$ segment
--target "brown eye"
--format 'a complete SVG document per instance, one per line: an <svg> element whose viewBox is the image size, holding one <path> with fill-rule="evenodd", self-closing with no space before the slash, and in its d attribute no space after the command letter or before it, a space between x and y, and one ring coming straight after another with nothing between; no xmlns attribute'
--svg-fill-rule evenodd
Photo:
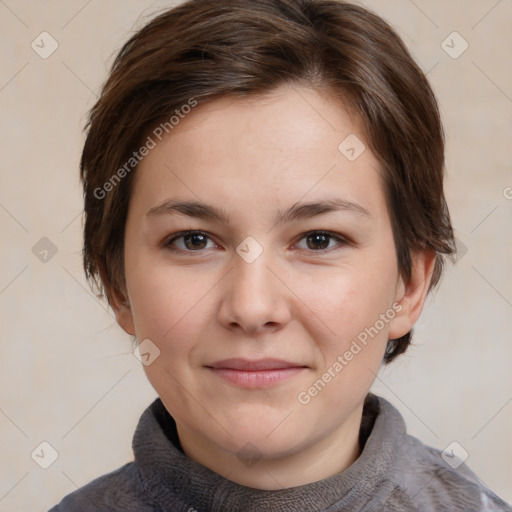
<svg viewBox="0 0 512 512"><path fill-rule="evenodd" d="M318 252L335 248L338 246L342 246L348 243L341 237L328 232L318 231L313 231L304 235L296 246L300 249L312 250ZM303 242L305 239L305 245Z"/></svg>
<svg viewBox="0 0 512 512"><path fill-rule="evenodd" d="M307 236L307 241L309 249L325 249L329 246L330 236L326 234L322 233L314 233L316 234L311 234Z"/></svg>
<svg viewBox="0 0 512 512"><path fill-rule="evenodd" d="M202 232L186 232L177 235L172 238L166 243L166 247L177 251L188 252L196 252L213 247L215 245L208 235Z"/></svg>
<svg viewBox="0 0 512 512"><path fill-rule="evenodd" d="M196 249L201 249L205 248L207 241L207 237L201 234L190 234L192 235L187 235L183 237L184 243L187 249L193 250Z"/></svg>

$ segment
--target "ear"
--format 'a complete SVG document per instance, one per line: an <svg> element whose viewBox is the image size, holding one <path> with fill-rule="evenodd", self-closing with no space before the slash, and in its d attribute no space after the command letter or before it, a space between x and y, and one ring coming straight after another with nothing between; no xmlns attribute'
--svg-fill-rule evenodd
<svg viewBox="0 0 512 512"><path fill-rule="evenodd" d="M122 327L125 332L131 335L135 335L134 322L130 304L127 295L128 295L126 291L122 291L110 289L107 292L109 303L113 310L114 311L117 323Z"/></svg>
<svg viewBox="0 0 512 512"><path fill-rule="evenodd" d="M388 335L389 339L397 339L408 333L419 318L428 292L435 263L436 252L432 250L412 254L412 267L411 276L407 284L401 278L397 291L395 302L399 304L401 309L396 308L397 314L390 323L390 327Z"/></svg>

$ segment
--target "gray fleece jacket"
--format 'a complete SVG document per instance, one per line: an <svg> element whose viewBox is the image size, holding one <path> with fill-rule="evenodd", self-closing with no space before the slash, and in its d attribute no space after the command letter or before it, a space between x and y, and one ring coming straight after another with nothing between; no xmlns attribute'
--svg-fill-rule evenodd
<svg viewBox="0 0 512 512"><path fill-rule="evenodd" d="M158 398L143 414L133 437L134 460L115 471L98 478L65 498L49 512L97 512L102 511L137 512L252 512L261 511L284 512L435 512L512 512L512 508L484 486L464 463L454 470L442 457L439 450L426 446L406 432L404 421L398 411L386 400L370 394L366 400L360 438L363 449L359 458L347 469L326 479L298 487L274 491L264 491L243 486L226 479L187 457L181 449L174 421Z"/></svg>

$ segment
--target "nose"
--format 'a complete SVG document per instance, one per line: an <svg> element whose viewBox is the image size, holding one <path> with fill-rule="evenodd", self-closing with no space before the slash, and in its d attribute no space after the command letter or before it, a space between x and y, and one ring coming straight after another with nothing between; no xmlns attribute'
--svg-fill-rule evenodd
<svg viewBox="0 0 512 512"><path fill-rule="evenodd" d="M284 279L279 277L280 273L275 265L270 266L270 262L265 252L255 261L249 263L237 255L234 256L234 267L224 281L221 305L219 311L219 322L225 327L231 330L239 330L247 334L254 335L265 332L280 330L291 320L291 293L284 283Z"/></svg>

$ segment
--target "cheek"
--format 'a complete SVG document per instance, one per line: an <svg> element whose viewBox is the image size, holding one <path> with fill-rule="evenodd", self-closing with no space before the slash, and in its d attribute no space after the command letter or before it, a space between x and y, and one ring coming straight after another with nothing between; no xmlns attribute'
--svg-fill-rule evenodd
<svg viewBox="0 0 512 512"><path fill-rule="evenodd" d="M322 327L330 344L334 345L333 349L342 349L363 330L375 324L381 314L386 312L392 305L396 286L393 269L389 268L381 272L374 268L368 267L336 269L331 273L311 281L303 282L298 295L304 298L304 302L309 310L310 325L312 329Z"/></svg>
<svg viewBox="0 0 512 512"><path fill-rule="evenodd" d="M394 314L392 307L392 281L383 279L375 281L369 272L354 273L325 281L323 291L315 290L315 294L310 296L308 303L311 307L307 323L310 337L316 341L318 360L315 374L309 383L302 391L311 398L311 404L317 412L318 417L324 417L323 411L327 408L338 412L333 414L330 420L334 424L343 420L344 414L362 400L375 378L381 365L388 339L388 330Z"/></svg>
<svg viewBox="0 0 512 512"><path fill-rule="evenodd" d="M199 328L201 318L205 318L204 308L209 303L205 294L210 287L204 279L193 279L185 272L173 269L168 266L163 267L151 261L145 262L140 258L139 264L133 265L127 273L127 285L130 292L130 298L137 339L148 338L158 340L165 343L169 340L179 344L185 342L189 336L193 336L193 332Z"/></svg>

